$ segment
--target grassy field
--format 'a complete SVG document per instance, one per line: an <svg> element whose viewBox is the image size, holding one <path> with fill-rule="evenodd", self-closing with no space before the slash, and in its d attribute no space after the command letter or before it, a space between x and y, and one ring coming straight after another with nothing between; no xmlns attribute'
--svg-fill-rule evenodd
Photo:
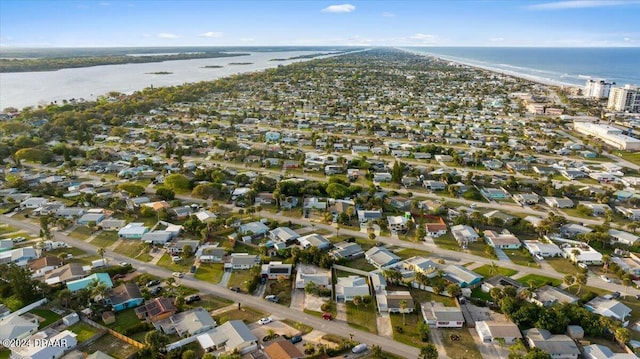
<svg viewBox="0 0 640 359"><path fill-rule="evenodd" d="M373 303L367 305L363 304L356 306L351 302L346 302L346 309L347 319L349 326L358 329L376 334L377 334L377 323L376 316L375 307Z"/></svg>
<svg viewBox="0 0 640 359"><path fill-rule="evenodd" d="M88 353L92 353L96 351L100 351L113 357L117 359L123 359L127 358L137 351L138 349L110 335L106 334L99 339L95 342L83 349Z"/></svg>
<svg viewBox="0 0 640 359"><path fill-rule="evenodd" d="M619 151L615 151L614 154L624 159L637 165L640 165L640 152L635 152Z"/></svg>
<svg viewBox="0 0 640 359"><path fill-rule="evenodd" d="M62 316L58 314L47 309L34 309L29 312L35 314L45 319L45 320L39 323L39 329L40 329L44 328L58 320L62 318Z"/></svg>
<svg viewBox="0 0 640 359"><path fill-rule="evenodd" d="M418 325L422 320L421 316L412 312L411 314L406 314L404 324L403 322L403 314L390 314L390 318L393 331L393 340L412 346L420 348L425 344L421 339L418 330ZM401 327L402 333L397 330Z"/></svg>
<svg viewBox="0 0 640 359"><path fill-rule="evenodd" d="M9 359L11 354L11 351L8 349L2 349L4 350L0 350L0 359Z"/></svg>
<svg viewBox="0 0 640 359"><path fill-rule="evenodd" d="M70 236L83 240L86 240L92 233L90 229L88 227L84 226L79 226L69 233Z"/></svg>
<svg viewBox="0 0 640 359"><path fill-rule="evenodd" d="M329 301L329 310L326 312L331 313L334 318L337 314L337 309L336 302L334 301ZM320 312L307 309L304 309L304 312L311 315L318 317L322 317L323 313L324 312Z"/></svg>
<svg viewBox="0 0 640 359"><path fill-rule="evenodd" d="M292 279L289 279L282 282L275 280L268 280L266 284L265 292L265 296L270 295L276 295L279 299L278 304L283 305L289 307L291 303L292 287Z"/></svg>
<svg viewBox="0 0 640 359"><path fill-rule="evenodd" d="M455 301L452 297L447 297L434 294L429 292L411 288L409 290L413 299L415 303L420 303L432 301L441 302L444 306L451 307L456 306ZM388 290L407 290L406 287L395 286L387 286Z"/></svg>
<svg viewBox="0 0 640 359"><path fill-rule="evenodd" d="M367 262L367 260L363 257L348 261L346 264L346 266L356 269L362 270L367 272L372 271L376 269L376 267Z"/></svg>
<svg viewBox="0 0 640 359"><path fill-rule="evenodd" d="M546 262L550 264L557 272L562 273L575 275L583 270L573 264L567 259L560 257L555 257L551 258L545 258Z"/></svg>
<svg viewBox="0 0 640 359"><path fill-rule="evenodd" d="M116 321L113 323L106 326L111 329L120 333L124 333L124 330L137 324L141 322L135 314L134 308L125 310L116 313Z"/></svg>
<svg viewBox="0 0 640 359"><path fill-rule="evenodd" d="M157 265L165 268L175 272L188 272L193 264L195 259L192 257L181 261L177 263L172 262L171 256L168 254L164 254L160 260L159 260Z"/></svg>
<svg viewBox="0 0 640 359"><path fill-rule="evenodd" d="M117 232L109 231L103 231L97 235L90 243L93 245L100 247L108 247L112 245L118 238Z"/></svg>
<svg viewBox="0 0 640 359"><path fill-rule="evenodd" d="M496 272L492 273L491 265L484 265L482 266L472 270L486 278L488 278L494 275L501 275L509 277L518 273L518 271L511 269L500 267L496 267Z"/></svg>
<svg viewBox="0 0 640 359"><path fill-rule="evenodd" d="M61 253L70 254L74 256L78 256L87 254L86 252L78 248L73 247L71 248L60 248L47 251L47 255L56 256Z"/></svg>
<svg viewBox="0 0 640 359"><path fill-rule="evenodd" d="M97 333L96 329L82 322L79 322L67 328L76 334L78 334L76 338L79 342L83 342L91 338Z"/></svg>
<svg viewBox="0 0 640 359"><path fill-rule="evenodd" d="M201 300L197 302L190 304L192 305L185 304L186 307L196 308L197 307L202 307L208 311L211 311L225 307L234 303L232 301L211 295L201 295Z"/></svg>
<svg viewBox="0 0 640 359"><path fill-rule="evenodd" d="M533 281L536 288L547 284L551 284L552 286L556 286L561 284L563 280L543 276L534 274L530 274L517 279L517 281L523 284L528 285L529 281Z"/></svg>
<svg viewBox="0 0 640 359"><path fill-rule="evenodd" d="M147 245L138 240L123 240L115 249L114 251L121 254L125 255L125 256L147 262L154 258L148 253L148 249ZM161 265L160 263L167 255L165 254L158 264ZM168 257L170 263L172 258ZM186 268L189 269L189 267Z"/></svg>
<svg viewBox="0 0 640 359"><path fill-rule="evenodd" d="M18 229L10 226L8 225L1 225L0 228L0 235L8 233L10 233L18 231Z"/></svg>
<svg viewBox="0 0 640 359"><path fill-rule="evenodd" d="M313 329L312 327L304 324L303 323L288 319L283 319L285 320L281 320L281 321L290 326L299 330L302 336L303 335L310 333Z"/></svg>
<svg viewBox="0 0 640 359"><path fill-rule="evenodd" d="M438 329L438 333L442 335L442 341L448 356L452 358L479 359L483 359L470 333L467 329L463 328L464 329ZM460 340L452 340L452 336L458 336L455 338Z"/></svg>
<svg viewBox="0 0 640 359"><path fill-rule="evenodd" d="M518 265L536 268L540 268L539 264L535 262L531 255L528 251L521 249L513 250L509 250L505 249L504 252L512 261L514 263Z"/></svg>
<svg viewBox="0 0 640 359"><path fill-rule="evenodd" d="M243 292L247 292L247 283L253 276L250 270L234 270L231 275L229 279L227 287L230 288L235 287L239 287Z"/></svg>
<svg viewBox="0 0 640 359"><path fill-rule="evenodd" d="M240 310L236 309L229 311L223 313L223 314L213 317L219 325L231 320L244 320L245 324L249 324L257 321L261 318L266 316L265 314L252 308L246 307L242 307Z"/></svg>
<svg viewBox="0 0 640 359"><path fill-rule="evenodd" d="M450 250L454 250L456 251L460 250L460 247L456 241L451 233L447 233L447 234L437 237L433 238L434 242L438 247Z"/></svg>
<svg viewBox="0 0 640 359"><path fill-rule="evenodd" d="M223 276L224 270L222 263L204 263L199 265L197 269L195 274L195 278L201 280L209 282L214 284L218 284Z"/></svg>
<svg viewBox="0 0 640 359"><path fill-rule="evenodd" d="M405 259L416 256L426 257L430 255L430 252L417 249L409 248L405 248L395 252L395 254L399 256L403 259Z"/></svg>
<svg viewBox="0 0 640 359"><path fill-rule="evenodd" d="M481 288L479 287L472 289L472 297L488 301L492 301L493 300L490 294L488 293L483 292Z"/></svg>

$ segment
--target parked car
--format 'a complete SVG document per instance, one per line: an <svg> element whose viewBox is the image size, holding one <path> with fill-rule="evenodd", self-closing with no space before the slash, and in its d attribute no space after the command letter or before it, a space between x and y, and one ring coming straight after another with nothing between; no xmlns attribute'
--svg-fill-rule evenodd
<svg viewBox="0 0 640 359"><path fill-rule="evenodd" d="M172 256L172 262L178 262L182 261L182 257L178 256Z"/></svg>
<svg viewBox="0 0 640 359"><path fill-rule="evenodd" d="M150 291L150 293L152 296L156 296L160 294L162 292L163 288L160 286L158 286L154 288Z"/></svg>
<svg viewBox="0 0 640 359"><path fill-rule="evenodd" d="M146 285L147 287L151 287L156 286L160 284L160 281L158 280L153 280L149 281Z"/></svg>
<svg viewBox="0 0 640 359"><path fill-rule="evenodd" d="M17 237L13 238L13 242L18 243L25 241L26 238L21 236L22 237Z"/></svg>
<svg viewBox="0 0 640 359"><path fill-rule="evenodd" d="M352 348L352 353L356 354L361 353L362 353L368 350L368 348L367 344L362 343Z"/></svg>
<svg viewBox="0 0 640 359"><path fill-rule="evenodd" d="M294 336L290 339L290 342L294 344L298 343L302 341L302 337L298 335Z"/></svg>
<svg viewBox="0 0 640 359"><path fill-rule="evenodd" d="M192 265L190 269L190 273L195 273L197 268L196 267L195 265Z"/></svg>
<svg viewBox="0 0 640 359"><path fill-rule="evenodd" d="M232 287L229 289L235 292L239 292L241 291L239 287Z"/></svg>
<svg viewBox="0 0 640 359"><path fill-rule="evenodd" d="M130 263L126 262L122 261L124 262L120 262L120 266L124 267L129 266L130 266Z"/></svg>
<svg viewBox="0 0 640 359"><path fill-rule="evenodd" d="M604 281L608 283L612 283L612 280L607 277L608 276L602 275L599 277Z"/></svg>
<svg viewBox="0 0 640 359"><path fill-rule="evenodd" d="M265 300L275 303L277 303L279 302L279 298L277 296L273 295L267 295L266 297L265 295Z"/></svg>
<svg viewBox="0 0 640 359"><path fill-rule="evenodd" d="M185 298L185 303L189 304L195 302L200 301L201 299L201 297L199 295L195 294L194 295L190 295L186 297Z"/></svg>
<svg viewBox="0 0 640 359"><path fill-rule="evenodd" d="M271 317L264 317L259 320L258 323L262 325L268 324L274 321L272 319Z"/></svg>
<svg viewBox="0 0 640 359"><path fill-rule="evenodd" d="M333 318L331 313L326 312L322 314L322 319L327 320L332 320Z"/></svg>
<svg viewBox="0 0 640 359"><path fill-rule="evenodd" d="M172 275L173 277L178 278L182 278L184 275L184 273L180 272L173 272Z"/></svg>
<svg viewBox="0 0 640 359"><path fill-rule="evenodd" d="M611 294L612 298L614 299L618 299L621 295L621 293L619 292L615 292Z"/></svg>

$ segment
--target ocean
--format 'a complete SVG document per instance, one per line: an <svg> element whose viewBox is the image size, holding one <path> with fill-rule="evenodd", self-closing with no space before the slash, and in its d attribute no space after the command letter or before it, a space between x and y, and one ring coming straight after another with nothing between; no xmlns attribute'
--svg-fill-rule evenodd
<svg viewBox="0 0 640 359"><path fill-rule="evenodd" d="M516 48L494 47L413 47L404 49L412 52L433 55L448 60L520 76L541 82L583 86L588 78L601 79L615 82L619 87L627 84L640 85L640 48Z"/></svg>

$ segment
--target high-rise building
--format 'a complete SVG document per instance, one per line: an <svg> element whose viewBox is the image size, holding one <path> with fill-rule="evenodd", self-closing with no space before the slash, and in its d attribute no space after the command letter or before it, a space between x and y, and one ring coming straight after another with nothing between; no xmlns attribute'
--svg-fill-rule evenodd
<svg viewBox="0 0 640 359"><path fill-rule="evenodd" d="M616 87L612 89L609 97L608 102L607 108L612 109L616 111L622 111L634 113L640 112L640 87L627 84L623 87Z"/></svg>
<svg viewBox="0 0 640 359"><path fill-rule="evenodd" d="M616 84L614 83L610 83L603 80L596 80L590 79L586 81L584 89L584 96L590 98L608 98L610 94L611 86Z"/></svg>

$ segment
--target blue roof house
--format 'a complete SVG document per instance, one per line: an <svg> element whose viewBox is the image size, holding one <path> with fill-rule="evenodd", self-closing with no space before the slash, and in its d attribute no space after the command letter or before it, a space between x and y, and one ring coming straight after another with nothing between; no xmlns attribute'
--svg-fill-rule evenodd
<svg viewBox="0 0 640 359"><path fill-rule="evenodd" d="M95 273L91 275L82 279L77 280L73 281L67 282L67 288L72 292L76 292L81 289L87 288L94 280L104 283L108 288L112 288L113 284L110 277L108 273Z"/></svg>

